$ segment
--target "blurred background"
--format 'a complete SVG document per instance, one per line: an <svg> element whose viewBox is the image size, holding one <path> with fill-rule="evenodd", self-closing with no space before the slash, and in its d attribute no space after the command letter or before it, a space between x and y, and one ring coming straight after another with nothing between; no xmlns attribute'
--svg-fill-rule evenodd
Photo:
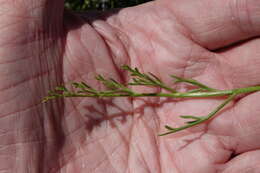
<svg viewBox="0 0 260 173"><path fill-rule="evenodd" d="M113 8L120 8L132 6L147 2L152 0L65 0L65 6L68 10L69 9L76 11L93 10L102 10L104 11Z"/></svg>

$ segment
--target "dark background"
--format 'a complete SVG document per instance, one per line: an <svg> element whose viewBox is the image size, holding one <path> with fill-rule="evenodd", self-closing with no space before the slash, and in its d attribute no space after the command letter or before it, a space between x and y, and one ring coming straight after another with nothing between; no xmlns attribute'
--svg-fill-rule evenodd
<svg viewBox="0 0 260 173"><path fill-rule="evenodd" d="M146 2L150 1L152 0L65 0L65 6L68 10L69 9L76 11L93 10L107 10L113 8L120 8L132 6Z"/></svg>

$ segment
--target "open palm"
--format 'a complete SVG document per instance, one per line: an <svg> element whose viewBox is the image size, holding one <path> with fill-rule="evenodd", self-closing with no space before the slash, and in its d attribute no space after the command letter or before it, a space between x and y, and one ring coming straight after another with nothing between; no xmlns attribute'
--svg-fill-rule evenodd
<svg viewBox="0 0 260 173"><path fill-rule="evenodd" d="M165 123L178 128L182 123L178 115L205 115L224 100L222 98L206 99L185 99L141 98L135 99L125 98L103 99L85 98L61 99L42 104L41 99L47 95L47 91L60 84L75 81L84 81L94 87L103 88L93 79L97 72L125 83L128 79L127 73L121 71L120 66L127 64L147 72L152 72L170 85L172 81L168 75L173 74L178 76L196 79L212 87L226 89L256 85L260 83L260 40L256 38L260 33L260 2L256 0L244 1L225 1L159 0L139 6L105 13L72 14L68 12L63 13L63 2L46 0L0 1L0 104L1 116L0 123L1 145L0 150L1 156L0 169L4 172L65 172L157 172L189 173L234 172L258 172L260 156L260 108L258 104L259 93L254 93L238 99L227 107L216 117L208 123L168 136L158 137L157 134L163 132ZM139 91L154 90L145 88L135 88ZM179 89L184 90L186 86L178 85Z"/></svg>

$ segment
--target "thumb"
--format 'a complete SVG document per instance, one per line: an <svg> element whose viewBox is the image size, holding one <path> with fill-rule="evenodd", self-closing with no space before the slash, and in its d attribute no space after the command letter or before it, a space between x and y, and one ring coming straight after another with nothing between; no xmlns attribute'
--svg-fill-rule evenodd
<svg viewBox="0 0 260 173"><path fill-rule="evenodd" d="M260 36L260 25L259 18L260 0L216 0L218 1L202 0L198 1L190 0L175 1L169 0L162 0L158 2L161 2L166 9L170 9L178 18L181 23L190 34L189 36L194 42L198 43L204 47L212 50L217 49L234 44L234 43L255 37Z"/></svg>

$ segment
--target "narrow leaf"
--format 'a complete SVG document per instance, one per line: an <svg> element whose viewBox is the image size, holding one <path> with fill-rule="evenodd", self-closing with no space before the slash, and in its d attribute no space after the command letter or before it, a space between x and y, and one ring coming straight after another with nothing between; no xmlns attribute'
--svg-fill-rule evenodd
<svg viewBox="0 0 260 173"><path fill-rule="evenodd" d="M190 121L186 122L186 124L190 124L197 123L199 121L197 120L193 120L195 121Z"/></svg>
<svg viewBox="0 0 260 173"><path fill-rule="evenodd" d="M63 86L58 86L54 89L57 91L68 91L67 88L66 88Z"/></svg>
<svg viewBox="0 0 260 173"><path fill-rule="evenodd" d="M186 119L192 119L197 120L201 120L201 117L199 117L188 115L182 115L179 117Z"/></svg>
<svg viewBox="0 0 260 173"><path fill-rule="evenodd" d="M176 129L170 126L166 125L165 124L165 128L171 131L177 130Z"/></svg>

